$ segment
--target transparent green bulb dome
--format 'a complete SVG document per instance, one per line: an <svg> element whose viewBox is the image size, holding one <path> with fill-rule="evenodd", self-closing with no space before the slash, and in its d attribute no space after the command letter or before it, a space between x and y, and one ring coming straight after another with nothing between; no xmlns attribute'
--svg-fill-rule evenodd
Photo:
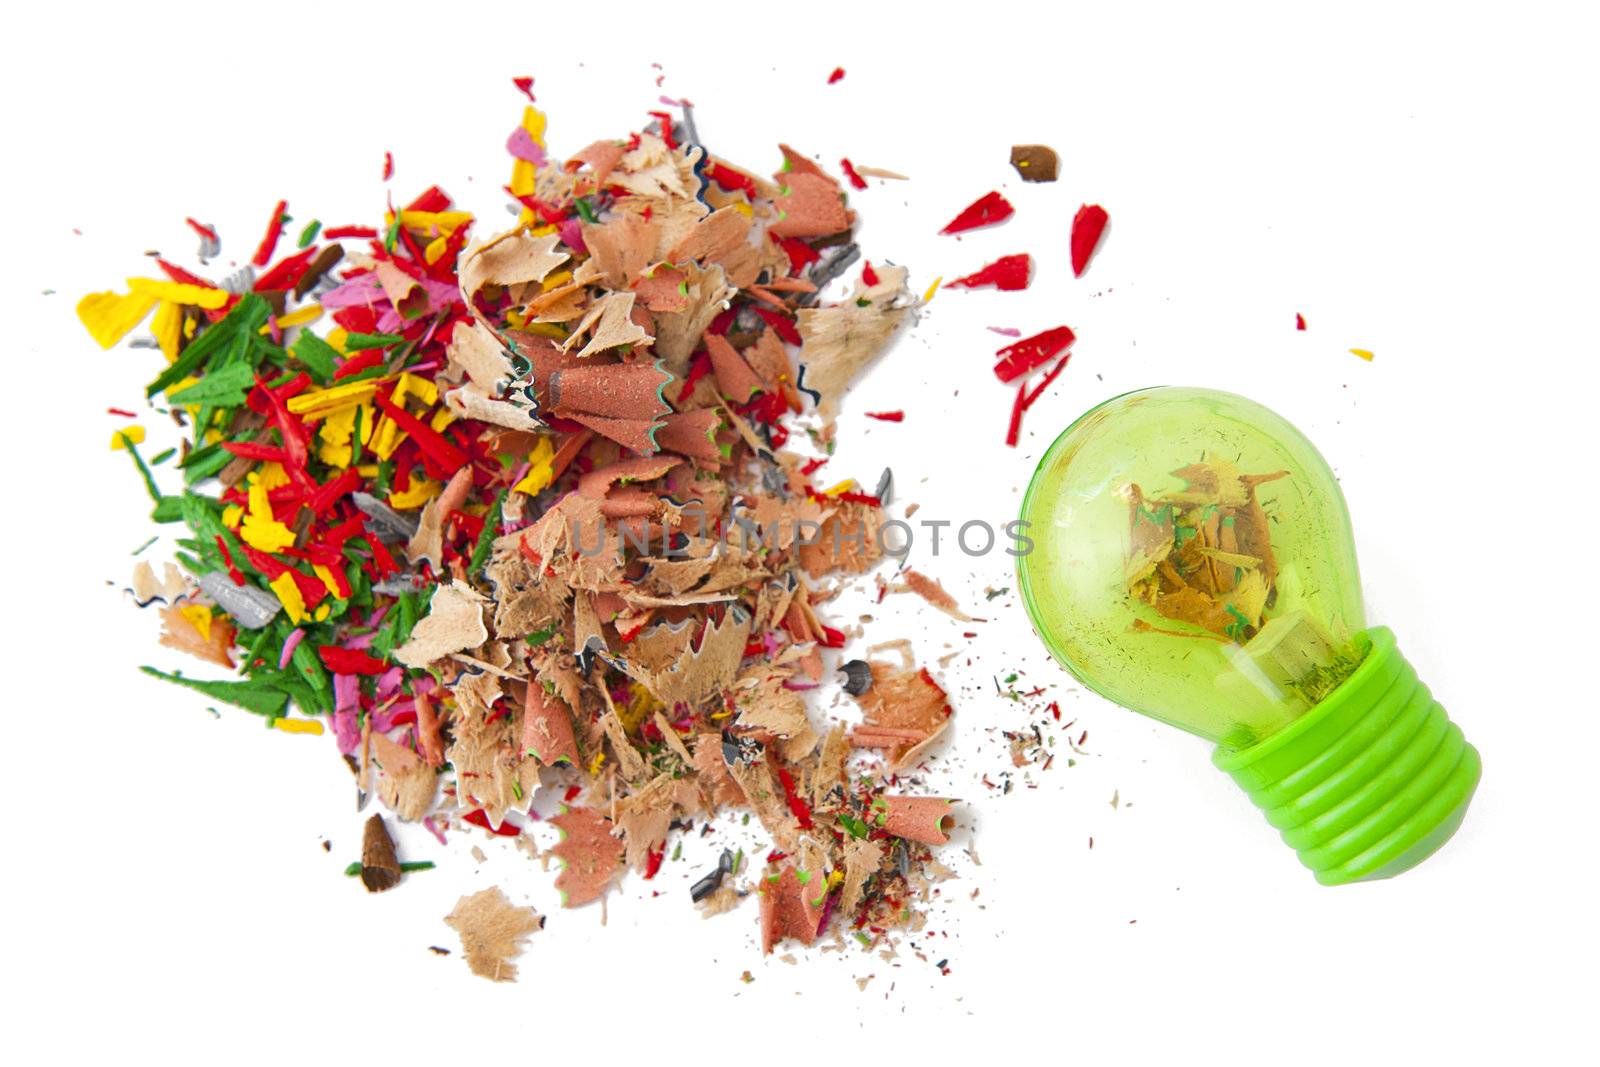
<svg viewBox="0 0 1600 1067"><path fill-rule="evenodd" d="M1117 703L1219 743L1238 747L1269 736L1308 710L1360 660L1350 638L1366 625L1348 512L1333 473L1309 441L1282 418L1244 398L1206 390L1170 388L1129 393L1100 405L1075 422L1043 457L1022 509L1036 548L1019 561L1022 594L1052 654L1087 685Z"/></svg>
<svg viewBox="0 0 1600 1067"><path fill-rule="evenodd" d="M1157 388L1117 396L1083 415L1046 451L1021 508L1033 549L1018 558L1019 587L1035 628L1055 658L1093 690L1117 703L1218 743L1216 762L1244 786L1323 882L1388 876L1421 860L1454 832L1479 778L1478 758L1396 649L1389 630L1367 628L1350 522L1341 491L1328 465L1305 437L1280 416L1240 396L1194 388Z"/></svg>

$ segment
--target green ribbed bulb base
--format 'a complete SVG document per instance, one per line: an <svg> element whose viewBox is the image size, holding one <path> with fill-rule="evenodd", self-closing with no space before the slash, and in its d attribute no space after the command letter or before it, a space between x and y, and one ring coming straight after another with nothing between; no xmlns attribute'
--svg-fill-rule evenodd
<svg viewBox="0 0 1600 1067"><path fill-rule="evenodd" d="M1216 749L1212 761L1242 787L1322 884L1333 885L1391 877L1423 861L1447 841L1461 823L1482 774L1479 755L1417 677L1388 628L1376 627L1364 633L1371 646L1361 665L1333 693L1279 733L1243 750Z"/></svg>

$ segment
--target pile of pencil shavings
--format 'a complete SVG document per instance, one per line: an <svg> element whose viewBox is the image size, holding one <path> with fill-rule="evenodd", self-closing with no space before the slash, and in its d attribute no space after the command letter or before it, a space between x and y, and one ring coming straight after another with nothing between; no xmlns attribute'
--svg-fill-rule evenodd
<svg viewBox="0 0 1600 1067"><path fill-rule="evenodd" d="M916 313L903 267L868 265L845 299L823 304L818 291L857 261L853 213L837 180L791 148L771 181L715 156L668 116L626 139L596 142L563 162L546 157L543 116L530 106L510 145L519 224L496 237L469 239L474 220L435 187L372 227L305 225L295 251L276 257L289 215L280 202L251 269L218 282L160 259L165 276L85 298L78 312L99 342L109 348L153 311L153 342L168 359L148 394L184 427L181 492L163 492L132 427L115 438L144 473L159 521L188 527L163 578L142 564L133 586L139 603L161 605L163 643L239 673L226 681L146 669L296 732L331 732L353 773L399 820L424 822L437 836L466 824L518 837L536 789L561 791L558 887L568 908L598 900L628 871L654 878L674 834L725 809L748 809L772 839L764 870L727 856L691 890L696 906L711 914L758 895L761 946L851 932L863 942L922 922L915 905L944 870L931 851L948 840L953 800L898 792L895 776L930 759L953 714L942 686L910 659L827 662L848 640L822 610L834 583L868 572L884 554L878 532L890 480L819 488L811 480L823 463L785 448L796 416L826 453L843 393ZM480 974L510 977L509 955L538 924L496 895L465 898L453 916ZM842 667L860 722L820 721L805 694ZM368 829L369 889L396 885L403 873L381 823ZM325 314L337 325L320 336L311 327Z"/></svg>

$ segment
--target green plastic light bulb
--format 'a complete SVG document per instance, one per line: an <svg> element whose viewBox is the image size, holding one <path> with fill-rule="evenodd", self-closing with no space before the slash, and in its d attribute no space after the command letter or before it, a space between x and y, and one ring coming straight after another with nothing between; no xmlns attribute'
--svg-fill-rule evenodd
<svg viewBox="0 0 1600 1067"><path fill-rule="evenodd" d="M1214 762L1241 785L1324 885L1384 878L1416 865L1443 844L1460 824L1482 772L1479 756L1417 678L1386 627L1367 628L1348 513L1333 472L1307 439L1281 417L1240 396L1192 388L1155 388L1117 396L1084 414L1052 444L1031 480L1021 512L1034 548L1018 558L1018 584L1036 630L1054 657L1091 689L1122 705L1216 742Z"/></svg>

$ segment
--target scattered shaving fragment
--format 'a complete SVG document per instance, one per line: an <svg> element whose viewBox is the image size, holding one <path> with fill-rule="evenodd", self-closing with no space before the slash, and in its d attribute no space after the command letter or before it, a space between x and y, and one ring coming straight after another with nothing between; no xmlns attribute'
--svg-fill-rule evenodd
<svg viewBox="0 0 1600 1067"><path fill-rule="evenodd" d="M176 567L169 562L164 565L163 577L158 580L149 561L141 561L135 566L130 586L135 603L142 608L155 601L171 604L190 593L190 587Z"/></svg>
<svg viewBox="0 0 1600 1067"><path fill-rule="evenodd" d="M854 697L862 696L872 684L872 673L870 665L866 661L857 659L841 664L840 672L844 675L845 679L842 687L846 693Z"/></svg>
<svg viewBox="0 0 1600 1067"><path fill-rule="evenodd" d="M364 829L360 876L363 886L371 893L384 892L399 884L402 874L393 841L381 816L374 813L367 821Z"/></svg>
<svg viewBox="0 0 1600 1067"><path fill-rule="evenodd" d="M543 928L543 919L533 909L512 905L501 888L496 886L459 899L454 909L443 921L460 935L464 957L472 973L496 981L514 981L518 970L512 960L521 954L528 937Z"/></svg>
<svg viewBox="0 0 1600 1067"><path fill-rule="evenodd" d="M945 590L940 583L913 569L907 568L901 572L902 582L890 585L892 591L908 591L916 594L941 611L960 621L967 622L979 621L963 612L955 598Z"/></svg>
<svg viewBox="0 0 1600 1067"><path fill-rule="evenodd" d="M1081 278L1085 272L1089 262L1099 245L1108 221L1107 212L1098 205L1083 205L1073 219L1070 242L1071 258L1074 275Z"/></svg>
<svg viewBox="0 0 1600 1067"><path fill-rule="evenodd" d="M1017 171L1022 180L1029 182L1052 182L1057 179L1059 163L1057 152L1048 146L1039 144L1013 145L1010 154L1010 163Z"/></svg>
<svg viewBox="0 0 1600 1067"><path fill-rule="evenodd" d="M1014 207L996 190L983 195L962 211L939 232L944 235L953 235L1002 223L1014 214Z"/></svg>
<svg viewBox="0 0 1600 1067"><path fill-rule="evenodd" d="M1032 274L1032 259L1030 255L1023 253L1002 257L974 273L945 283L944 288L961 288L965 289L994 288L1004 291L1019 291L1028 287Z"/></svg>
<svg viewBox="0 0 1600 1067"><path fill-rule="evenodd" d="M925 670L900 669L878 660L871 663L873 686L857 699L864 712L864 723L851 731L850 740L854 746L884 749L891 773L915 765L948 728L951 712L946 693Z"/></svg>
<svg viewBox="0 0 1600 1067"><path fill-rule="evenodd" d="M1003 347L995 353L999 360L995 368L996 377L1005 384L1015 382L1062 353L1074 343L1076 334L1069 328L1061 325Z"/></svg>

